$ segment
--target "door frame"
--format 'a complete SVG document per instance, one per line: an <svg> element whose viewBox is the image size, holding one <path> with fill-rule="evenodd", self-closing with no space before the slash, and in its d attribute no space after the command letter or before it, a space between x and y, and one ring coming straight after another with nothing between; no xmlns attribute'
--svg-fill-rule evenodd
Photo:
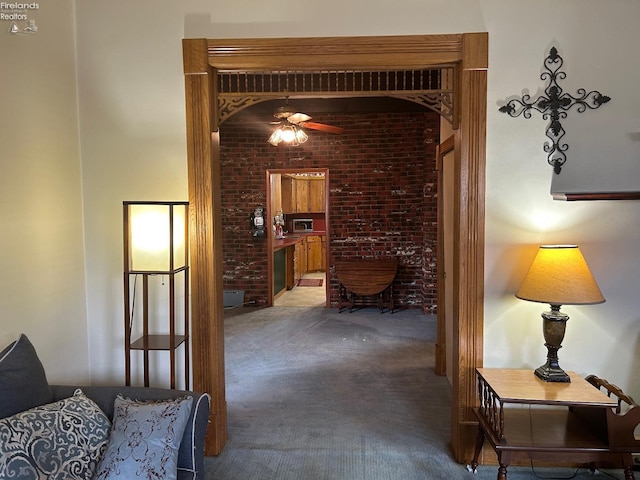
<svg viewBox="0 0 640 480"><path fill-rule="evenodd" d="M445 226L444 163L444 158L450 153L454 151L454 136L452 135L445 140L441 140L436 149L437 189L437 245L436 249L437 273L437 333L435 349L435 373L442 376L446 375L447 366L446 362L447 350L446 321L448 313L446 310L446 289L444 288L446 280L445 258L446 256L446 230Z"/></svg>
<svg viewBox="0 0 640 480"><path fill-rule="evenodd" d="M226 70L335 69L346 68L409 69L452 64L455 69L453 119L455 148L454 265L453 319L454 323L451 428L451 445L454 457L461 463L471 458L477 426L472 410L477 402L475 369L483 364L484 250L487 79L488 61L488 33L367 37L215 39L183 39L183 63L185 78L188 178L190 209L192 342L194 389L211 393L212 398L209 429L205 447L206 455L217 455L227 440L227 428L224 369L224 326L223 305L220 149L217 72Z"/></svg>
<svg viewBox="0 0 640 480"><path fill-rule="evenodd" d="M327 260L326 265L330 265L329 248L330 229L329 206L329 168L275 168L266 170L266 187L267 191L266 196L267 200L266 214L266 218L271 219L275 213L271 211L271 183L270 178L271 174L290 174L310 172L320 172L324 174L325 192L325 210L324 214L325 222L325 233L327 240L325 247L325 256ZM267 258L268 298L267 307L272 307L274 303L273 278L273 236L267 233ZM327 276L324 283L325 289L325 307L330 307L330 302L329 273L325 270Z"/></svg>

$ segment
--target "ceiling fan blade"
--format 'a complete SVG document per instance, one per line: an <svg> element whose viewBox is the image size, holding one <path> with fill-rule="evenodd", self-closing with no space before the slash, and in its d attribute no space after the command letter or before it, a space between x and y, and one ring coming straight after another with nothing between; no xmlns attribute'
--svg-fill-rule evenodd
<svg viewBox="0 0 640 480"><path fill-rule="evenodd" d="M343 133L344 129L340 127L319 123L306 121L301 125L305 128L322 131L330 133L338 134Z"/></svg>
<svg viewBox="0 0 640 480"><path fill-rule="evenodd" d="M305 121L311 120L312 117L306 114L297 112L287 117L287 119L290 123L294 124L298 124L302 122L307 122Z"/></svg>

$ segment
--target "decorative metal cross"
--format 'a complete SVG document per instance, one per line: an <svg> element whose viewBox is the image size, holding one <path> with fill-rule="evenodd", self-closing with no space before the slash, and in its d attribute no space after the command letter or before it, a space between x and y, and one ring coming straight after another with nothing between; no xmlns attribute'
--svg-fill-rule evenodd
<svg viewBox="0 0 640 480"><path fill-rule="evenodd" d="M499 108L500 112L506 113L513 117L517 117L521 115L525 118L530 118L532 109L536 110L542 114L543 119L550 121L545 133L552 143L545 142L543 148L548 155L548 163L554 167L554 173L559 174L563 165L566 161L566 150L570 147L565 143L560 143L566 132L559 121L567 117L567 113L573 106L577 106L577 112L583 112L589 109L597 109L603 104L610 101L610 97L601 94L597 91L586 92L583 88L577 90L577 98L564 92L556 81L566 78L566 73L560 70L563 64L563 60L558 53L556 48L552 47L549 54L545 59L544 64L545 71L539 76L543 81L548 79L549 83L545 89L546 96L542 95L530 102L530 95L524 94L521 100L517 99L510 100L507 104Z"/></svg>

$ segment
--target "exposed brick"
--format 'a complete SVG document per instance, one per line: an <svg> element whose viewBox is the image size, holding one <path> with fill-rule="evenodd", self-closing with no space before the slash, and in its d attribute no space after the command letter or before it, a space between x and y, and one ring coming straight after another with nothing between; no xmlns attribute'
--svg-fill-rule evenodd
<svg viewBox="0 0 640 480"><path fill-rule="evenodd" d="M315 115L313 121L344 127L344 133L337 135L309 130L309 141L298 147L272 146L267 143L270 127L265 119L253 119L248 110L238 114L221 126L221 151L224 289L245 290L245 301L254 300L257 305L267 305L268 284L266 240L252 238L249 228L249 217L256 205L266 205L266 170L293 168L328 168L330 181L328 196L330 213L329 258L374 258L393 257L398 259L399 269L394 285L397 305L424 309L428 313L435 313L437 308L436 260L437 204L437 174L435 170L435 150L439 140L439 115L430 112L414 113ZM337 281L330 262L328 273L332 306L337 304Z"/></svg>

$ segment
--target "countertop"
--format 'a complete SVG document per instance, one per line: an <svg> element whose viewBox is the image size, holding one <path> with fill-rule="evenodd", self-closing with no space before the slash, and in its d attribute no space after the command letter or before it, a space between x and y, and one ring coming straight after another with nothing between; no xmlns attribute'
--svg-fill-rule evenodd
<svg viewBox="0 0 640 480"><path fill-rule="evenodd" d="M286 236L282 239L273 239L272 247L274 251L294 245L300 241L301 241L303 237L311 235L326 235L326 231L314 231L310 232L291 234Z"/></svg>

